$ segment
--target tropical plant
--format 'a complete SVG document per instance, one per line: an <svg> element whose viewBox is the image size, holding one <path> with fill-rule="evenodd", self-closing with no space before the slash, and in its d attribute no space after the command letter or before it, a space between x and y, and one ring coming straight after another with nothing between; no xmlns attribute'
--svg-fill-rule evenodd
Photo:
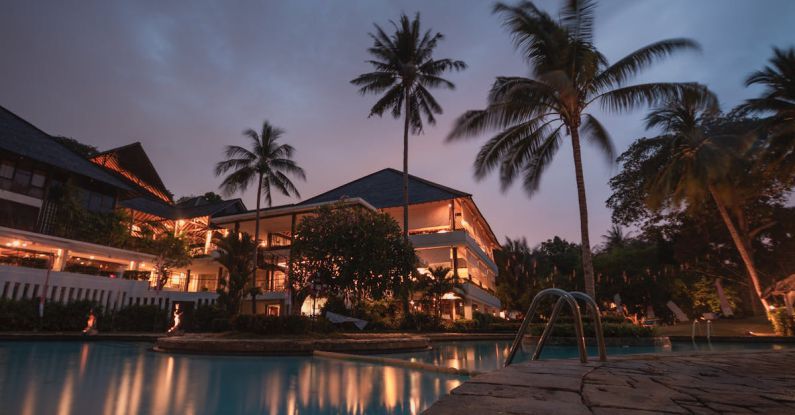
<svg viewBox="0 0 795 415"><path fill-rule="evenodd" d="M410 242L402 237L398 223L385 213L373 212L365 208L338 206L320 208L316 215L304 217L298 225L293 243L293 255L301 260L294 260L287 275L294 303L299 309L313 284L324 287L325 294L347 299L355 308L359 308L364 300L378 300L401 295L406 279L416 264L416 256Z"/></svg>
<svg viewBox="0 0 795 415"><path fill-rule="evenodd" d="M174 235L169 232L159 234L156 239L149 241L149 245L156 256L154 264L154 268L156 276L156 286L158 290L162 289L166 283L173 269L188 266L191 262L191 258L187 240L183 237Z"/></svg>
<svg viewBox="0 0 795 415"><path fill-rule="evenodd" d="M513 6L497 3L493 11L504 16L503 24L512 33L514 43L531 65L532 77L498 77L492 86L486 109L469 111L460 116L447 141L496 129L502 129L482 147L475 160L475 177L481 179L498 167L503 190L521 176L526 192L532 195L538 190L541 178L563 141L565 135L569 135L573 151L581 228L581 250L586 292L595 297L594 277L589 236L587 207L582 162L580 133L597 145L612 163L614 156L613 145L607 131L594 115L586 111L599 104L602 109L614 112L627 111L646 104L652 105L680 96L687 90L703 90L702 86L691 83L651 83L627 85L629 80L656 61L678 51L698 49L698 45L690 39L663 40L638 49L611 65L593 44L594 2L585 0L570 0L561 10L559 19L555 19L528 0Z"/></svg>
<svg viewBox="0 0 795 415"><path fill-rule="evenodd" d="M426 299L431 301L426 301L433 310L438 318L441 318L442 312L442 302L446 294L451 293L455 294L455 290L462 290L463 284L459 276L451 272L451 268L442 266L430 267L427 274L419 281L419 287L422 291Z"/></svg>
<svg viewBox="0 0 795 415"><path fill-rule="evenodd" d="M647 129L659 128L663 135L639 140L637 144L650 154L647 166L644 170L648 181L646 186L647 202L654 210L666 206L674 208L683 205L696 205L710 199L714 203L723 222L726 227L746 269L749 286L767 311L767 303L762 294L762 285L753 257L752 239L760 232L770 226L766 224L757 230L750 229L746 206L768 186L763 185L763 179L751 180L758 171L758 160L754 155L752 145L758 136L738 128L715 127L717 116L717 109L714 97L706 97L695 94L685 94L682 98L652 110L646 118Z"/></svg>
<svg viewBox="0 0 795 415"><path fill-rule="evenodd" d="M296 150L291 145L278 143L285 131L271 125L268 121L264 121L260 134L252 129L245 130L242 134L250 139L250 149L235 145L228 145L225 152L226 160L217 163L215 170L216 177L230 172L224 179L220 187L225 194L230 195L239 191L243 192L254 182L257 187L255 230L254 239L257 243L252 247L253 257L251 279L252 294L256 287L256 269L258 262L258 251L260 223L260 204L264 193L264 197L268 207L272 206L272 187L285 196L295 196L300 198L300 194L290 177L291 176L306 180L305 171L292 159ZM252 295L252 310L256 310L256 296Z"/></svg>
<svg viewBox="0 0 795 415"><path fill-rule="evenodd" d="M434 114L442 114L442 108L430 92L431 88L442 87L453 90L455 84L441 77L445 72L453 70L459 71L465 69L466 65L463 61L448 59L434 59L433 54L438 44L444 37L441 33L432 34L430 29L423 33L420 27L420 17L418 12L412 20L403 13L397 23L392 21L395 31L389 36L379 25L375 24L375 33L369 33L374 43L367 51L373 58L367 62L373 67L374 71L360 75L350 82L358 87L361 94L383 94L370 110L370 116L376 115L381 116L388 110L395 118L404 117L403 151L403 237L408 238L408 145L409 131L417 135L423 131L423 115L429 125L436 124Z"/></svg>
<svg viewBox="0 0 795 415"><path fill-rule="evenodd" d="M240 313L240 307L247 279L253 268L253 260L250 254L256 245L250 235L246 233L229 232L227 235L216 238L215 243L217 249L213 254L214 259L226 269L226 275L220 279L217 291L219 295L218 300L219 306L226 310L231 316Z"/></svg>
<svg viewBox="0 0 795 415"><path fill-rule="evenodd" d="M786 50L774 48L770 64L762 70L752 73L746 80L746 86L761 85L765 87L760 97L748 100L739 108L746 113L750 113L767 115L767 126L770 132L769 143L766 156L768 166L771 171L783 173L785 180L791 182L795 175L795 48L791 47Z"/></svg>

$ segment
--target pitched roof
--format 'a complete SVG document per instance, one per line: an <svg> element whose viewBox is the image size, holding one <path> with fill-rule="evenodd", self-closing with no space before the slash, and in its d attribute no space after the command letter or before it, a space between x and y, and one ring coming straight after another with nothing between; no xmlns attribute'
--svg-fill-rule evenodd
<svg viewBox="0 0 795 415"><path fill-rule="evenodd" d="M170 193L163 182L140 142L135 142L126 145L105 151L91 157L91 161L112 171L143 190L165 201L172 201Z"/></svg>
<svg viewBox="0 0 795 415"><path fill-rule="evenodd" d="M395 169L386 168L350 182L301 202L296 205L303 205L324 202L329 202L351 197L360 197L375 207L379 209L403 205L403 173ZM470 194L441 185L409 174L409 204L416 204L471 196Z"/></svg>
<svg viewBox="0 0 795 415"><path fill-rule="evenodd" d="M0 148L15 154L96 180L127 191L132 190L131 187L105 170L77 154L55 140L49 135L4 107L0 106Z"/></svg>
<svg viewBox="0 0 795 415"><path fill-rule="evenodd" d="M186 219L204 216L224 215L245 212L246 210L245 206L239 198L194 206L177 206L166 203L159 199L144 196L121 201L120 204L124 207L170 220Z"/></svg>

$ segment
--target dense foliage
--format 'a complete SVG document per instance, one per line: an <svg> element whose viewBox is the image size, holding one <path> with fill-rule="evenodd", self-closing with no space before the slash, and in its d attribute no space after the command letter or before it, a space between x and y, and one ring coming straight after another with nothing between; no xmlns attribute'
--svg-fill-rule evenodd
<svg viewBox="0 0 795 415"><path fill-rule="evenodd" d="M379 300L389 297L400 298L403 294L404 283L412 273L417 262L411 243L402 237L400 226L388 214L375 212L363 208L339 206L323 207L315 215L304 218L298 225L292 248L294 258L300 258L291 265L288 280L293 298L293 304L302 304L313 286L322 290L323 294L343 298L356 306L367 300Z"/></svg>

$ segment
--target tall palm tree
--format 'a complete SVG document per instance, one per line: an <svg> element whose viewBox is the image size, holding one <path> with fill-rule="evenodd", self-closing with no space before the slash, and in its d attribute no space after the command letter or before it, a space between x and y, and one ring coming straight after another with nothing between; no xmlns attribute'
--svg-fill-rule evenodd
<svg viewBox="0 0 795 415"><path fill-rule="evenodd" d="M436 124L434 114L442 114L442 108L428 89L440 87L454 89L453 83L441 77L446 71L466 69L464 61L447 59L434 59L433 53L438 43L444 36L440 33L432 34L431 30L421 32L419 12L412 21L403 13L397 23L391 21L395 31L389 36L379 25L375 24L375 33L369 33L374 43L367 51L373 58L367 61L375 71L360 75L350 82L358 87L361 94L383 94L370 110L369 116L377 115L381 116L389 110L394 118L404 117L403 152L403 237L408 238L408 139L410 130L414 135L423 132L423 115L430 126Z"/></svg>
<svg viewBox="0 0 795 415"><path fill-rule="evenodd" d="M695 94L685 94L682 98L656 108L650 112L646 119L646 128L660 128L662 135L652 138L641 139L638 143L650 156L644 171L648 204L655 209L668 205L697 205L710 198L714 202L746 269L752 296L756 296L767 312L768 305L762 294L762 288L753 257L752 242L753 232L748 229L744 209L747 202L758 191L756 181L750 186L746 180L750 174L746 167L751 165L754 155L750 152L756 135L739 133L726 134L711 131L710 123L717 114L717 106L714 96L699 96Z"/></svg>
<svg viewBox="0 0 795 415"><path fill-rule="evenodd" d="M263 193L268 208L272 205L272 188L286 196L301 197L299 192L289 176L306 180L305 171L292 160L295 150L291 145L278 143L284 131L271 125L268 121L264 121L260 134L252 129L245 130L242 134L250 139L250 148L233 145L227 146L225 152L226 160L217 163L215 170L216 177L229 172L221 183L220 187L227 196L239 191L243 192L254 182L257 188L254 256L252 278L252 313L256 312L256 271L258 264L258 252L260 224L260 209Z"/></svg>
<svg viewBox="0 0 795 415"><path fill-rule="evenodd" d="M685 90L704 88L693 83L651 83L627 85L630 79L656 61L680 50L699 49L694 41L686 39L663 40L638 49L611 65L593 44L594 2L585 0L569 0L561 10L559 19L555 19L528 0L513 6L497 3L493 11L503 16L503 23L513 35L514 43L531 65L531 77L498 77L492 86L486 109L469 111L460 116L447 141L498 129L503 130L485 143L475 160L475 177L481 179L498 167L503 190L521 176L524 188L531 196L537 191L543 174L568 134L572 145L580 216L582 259L586 292L595 298L594 276L589 236L587 207L582 162L580 133L597 145L610 161L614 161L613 145L606 129L589 110L597 104L603 109L615 112L628 111L646 103L650 105L681 95Z"/></svg>
<svg viewBox="0 0 795 415"><path fill-rule="evenodd" d="M791 47L786 50L774 48L774 53L769 65L762 70L752 73L746 80L746 86L761 85L765 87L760 97L747 100L745 104L740 107L742 111L749 113L764 114L768 116L767 120L770 131L768 154L768 163L772 171L778 171L784 174L787 181L791 181L795 172L795 48Z"/></svg>

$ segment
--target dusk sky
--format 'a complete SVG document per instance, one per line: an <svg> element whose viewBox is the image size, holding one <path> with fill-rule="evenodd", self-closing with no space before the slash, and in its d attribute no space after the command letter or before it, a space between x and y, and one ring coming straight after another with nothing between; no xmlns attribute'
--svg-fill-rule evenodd
<svg viewBox="0 0 795 415"><path fill-rule="evenodd" d="M402 121L366 117L376 97L359 95L349 81L370 68L364 63L373 22L386 26L402 12L421 13L423 26L446 34L435 57L463 59L470 67L464 72L448 74L458 89L435 93L445 112L423 135L410 137L410 173L471 193L499 237L525 237L532 245L556 235L578 242L579 226L571 146L563 146L541 183L541 191L530 200L518 185L501 194L496 176L476 183L471 162L486 137L452 144L443 143L454 119L464 111L483 107L489 86L497 75L527 75L529 70L491 10L491 1L258 1L239 2L5 1L0 12L0 104L51 134L70 136L103 150L140 140L170 190L177 196L216 191L220 180L212 174L226 144L248 144L240 133L247 128L259 129L264 118L287 131L283 139L297 148L296 160L307 171L308 181L298 185L304 199L385 167L402 168ZM611 62L646 44L671 37L689 37L701 43L704 52L676 55L644 74L638 81L698 81L716 91L726 111L759 91L743 87L743 78L766 63L772 46L787 47L795 45L795 1L721 0L651 0L647 1L602 1L596 15L596 44ZM593 244L599 243L610 224L610 211L603 205L610 193L607 181L615 173L595 147L584 146L585 170ZM620 152L643 134L642 121L646 110L621 115L599 114ZM554 13L562 2L545 0L539 4ZM249 208L254 207L254 189L242 196ZM286 198L276 197L274 204L291 202Z"/></svg>

